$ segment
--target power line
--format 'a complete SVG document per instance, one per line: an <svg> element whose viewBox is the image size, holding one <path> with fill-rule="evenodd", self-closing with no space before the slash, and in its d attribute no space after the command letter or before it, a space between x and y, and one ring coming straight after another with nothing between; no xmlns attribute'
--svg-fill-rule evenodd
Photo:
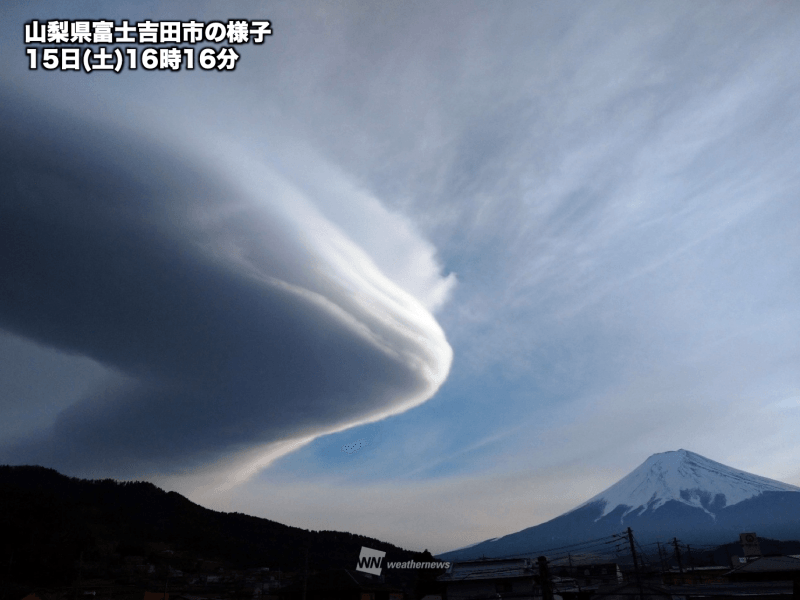
<svg viewBox="0 0 800 600"><path fill-rule="evenodd" d="M586 546L593 546L598 542L613 543L617 539L614 537L620 534L612 534L612 535L562 546L545 549L540 549L527 551L523 551L512 554L500 556L495 558L500 559L529 557L535 555L544 555L561 550L573 549L576 548L581 549Z"/></svg>
<svg viewBox="0 0 800 600"><path fill-rule="evenodd" d="M550 561L576 553L598 551L611 544L618 543L625 534L613 534L598 538L592 539L561 546L546 549L526 550L511 554L492 557L493 560L497 560L517 558L531 558L535 556L545 555L549 556Z"/></svg>

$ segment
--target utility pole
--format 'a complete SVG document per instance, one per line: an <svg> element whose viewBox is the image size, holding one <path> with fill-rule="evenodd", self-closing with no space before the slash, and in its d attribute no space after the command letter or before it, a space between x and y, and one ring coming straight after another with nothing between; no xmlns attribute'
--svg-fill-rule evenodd
<svg viewBox="0 0 800 600"><path fill-rule="evenodd" d="M168 598L168 583L170 571L170 568L168 564L166 566L166 575L164 592L164 596L163 600L167 600Z"/></svg>
<svg viewBox="0 0 800 600"><path fill-rule="evenodd" d="M303 583L303 589L302 600L306 600L307 590L307 583L308 561L308 547L306 547L305 552L304 570Z"/></svg>
<svg viewBox="0 0 800 600"><path fill-rule="evenodd" d="M662 571L664 571L668 570L666 567L666 563L665 559L660 542L657 541L657 545L658 549L660 562Z"/></svg>
<svg viewBox="0 0 800 600"><path fill-rule="evenodd" d="M548 571L547 560L545 556L539 556L537 560L539 569L540 581L542 589L542 594L543 600L554 600L552 589L550 584L550 580Z"/></svg>
<svg viewBox="0 0 800 600"><path fill-rule="evenodd" d="M677 560L680 574L683 574L683 570L680 552L678 543L677 538L673 538L673 543L675 550Z"/></svg>
<svg viewBox="0 0 800 600"><path fill-rule="evenodd" d="M578 588L579 593L581 592L581 588L580 581L578 577L577 569L574 569L571 558L571 553L568 553L569 573L570 577L574 577Z"/></svg>
<svg viewBox="0 0 800 600"><path fill-rule="evenodd" d="M691 551L691 546L687 544L687 553L691 572L692 571L694 571L694 565L692 556Z"/></svg>
<svg viewBox="0 0 800 600"><path fill-rule="evenodd" d="M2 588L2 595L0 595L0 600L5 600L6 594L6 589L10 589L12 567L13 563L13 559L14 555L12 550L9 561L9 565L4 583L8 583L8 588L5 584Z"/></svg>
<svg viewBox="0 0 800 600"><path fill-rule="evenodd" d="M632 530L629 526L627 529L627 534L631 552L634 564L634 570L637 583L639 590L641 600L644 600L644 596L640 573L638 563Z"/></svg>
<svg viewBox="0 0 800 600"><path fill-rule="evenodd" d="M78 569L78 576L73 586L74 596L75 600L77 600L78 590L78 586L80 585L82 573L82 562L83 552L81 551L79 556Z"/></svg>

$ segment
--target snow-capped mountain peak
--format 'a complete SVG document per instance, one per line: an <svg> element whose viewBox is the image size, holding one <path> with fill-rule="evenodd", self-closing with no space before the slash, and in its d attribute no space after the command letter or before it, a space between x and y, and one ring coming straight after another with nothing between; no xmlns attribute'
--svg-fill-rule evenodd
<svg viewBox="0 0 800 600"><path fill-rule="evenodd" d="M627 526L634 530L641 544L676 538L691 544L720 544L729 542L745 531L756 531L759 535L781 540L800 539L800 488L726 466L689 451L679 450L653 455L632 472L607 489L576 508L546 522L497 538L441 555L445 560L466 560L483 556L546 555L549 549L584 547L589 541L618 534Z"/></svg>
<svg viewBox="0 0 800 600"><path fill-rule="evenodd" d="M604 491L590 499L578 508L594 503L603 502L604 506L601 518L621 505L627 507L625 515L638 509L641 513L648 509L654 510L671 500L701 508L713 517L715 511L738 503L768 491L789 491L800 492L800 488L787 484L732 468L689 451L681 449L652 455L641 465L625 477Z"/></svg>

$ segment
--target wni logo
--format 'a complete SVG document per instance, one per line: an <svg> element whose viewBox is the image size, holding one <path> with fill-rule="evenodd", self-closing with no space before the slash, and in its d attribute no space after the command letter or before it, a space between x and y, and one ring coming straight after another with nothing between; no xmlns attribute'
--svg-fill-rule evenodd
<svg viewBox="0 0 800 600"><path fill-rule="evenodd" d="M385 552L365 547L362 546L356 569L358 571L380 576L382 567L382 562L386 554Z"/></svg>

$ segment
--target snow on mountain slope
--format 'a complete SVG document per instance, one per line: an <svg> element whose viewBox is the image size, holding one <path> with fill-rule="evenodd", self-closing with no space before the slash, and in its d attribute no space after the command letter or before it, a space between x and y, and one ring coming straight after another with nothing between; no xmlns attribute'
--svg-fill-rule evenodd
<svg viewBox="0 0 800 600"><path fill-rule="evenodd" d="M601 518L611 512L620 505L628 507L624 515L640 508L640 514L648 509L655 510L667 502L673 500L703 509L713 517L713 510L733 505L768 491L789 491L800 492L800 488L777 481L735 469L682 449L652 455L640 466L618 482L575 509L603 501L604 507Z"/></svg>
<svg viewBox="0 0 800 600"><path fill-rule="evenodd" d="M607 489L576 508L551 520L513 533L439 555L446 560L470 560L483 556L492 557L547 554L544 549L572 547L575 552L589 540L612 536L631 526L641 544L677 538L687 544L721 544L736 539L740 532L755 531L760 535L782 540L800 539L800 488L726 466L686 450L654 454L628 475Z"/></svg>

